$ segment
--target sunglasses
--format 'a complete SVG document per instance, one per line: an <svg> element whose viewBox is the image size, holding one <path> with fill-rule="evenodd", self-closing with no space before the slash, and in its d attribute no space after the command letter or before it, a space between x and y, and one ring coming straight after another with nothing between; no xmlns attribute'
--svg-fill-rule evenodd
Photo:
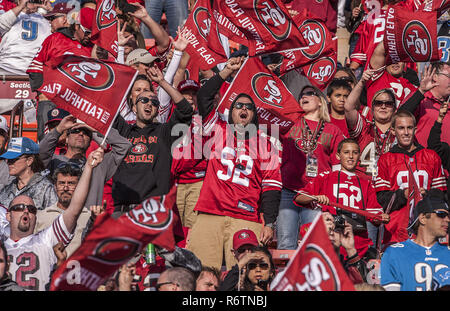
<svg viewBox="0 0 450 311"><path fill-rule="evenodd" d="M61 162L57 167L57 169L69 168L69 167L76 170L82 170L82 166L78 164L71 162Z"/></svg>
<svg viewBox="0 0 450 311"><path fill-rule="evenodd" d="M92 135L91 131L87 130L89 129L81 128L74 128L76 129L72 129L68 130L68 134L77 134L82 133L86 136L87 136L91 137Z"/></svg>
<svg viewBox="0 0 450 311"><path fill-rule="evenodd" d="M338 77L340 78L335 78L332 80L338 80L348 82L353 82L353 79L349 77Z"/></svg>
<svg viewBox="0 0 450 311"><path fill-rule="evenodd" d="M12 211L23 212L26 208L30 213L35 214L37 213L37 209L36 206L32 205L22 204L18 204L11 206L9 209L9 211Z"/></svg>
<svg viewBox="0 0 450 311"><path fill-rule="evenodd" d="M304 91L306 92L302 92L300 95L300 99L301 98L305 96L315 96L319 97L320 96L316 93L318 92L312 91Z"/></svg>
<svg viewBox="0 0 450 311"><path fill-rule="evenodd" d="M254 110L254 105L251 103L245 103L237 102L234 104L234 108L238 109L242 109L245 106L247 110Z"/></svg>
<svg viewBox="0 0 450 311"><path fill-rule="evenodd" d="M374 106L382 106L383 104L387 106L395 106L395 102L393 101L387 101L375 100L373 103Z"/></svg>
<svg viewBox="0 0 450 311"><path fill-rule="evenodd" d="M156 107L159 107L159 102L154 98L144 97L140 97L136 102L136 103L143 102L141 103L146 104L150 102L151 102L152 105Z"/></svg>
<svg viewBox="0 0 450 311"><path fill-rule="evenodd" d="M437 217L444 219L444 218L449 217L449 213L445 211L436 210L438 211L434 211L431 213L435 213Z"/></svg>
<svg viewBox="0 0 450 311"><path fill-rule="evenodd" d="M250 270L256 269L256 267L258 267L262 270L268 270L269 268L269 264L267 263L262 262L262 263L255 262L251 262L247 264L247 268Z"/></svg>
<svg viewBox="0 0 450 311"><path fill-rule="evenodd" d="M12 165L18 161L18 160L26 158L24 157L20 156L14 159L7 159L7 163L8 165Z"/></svg>

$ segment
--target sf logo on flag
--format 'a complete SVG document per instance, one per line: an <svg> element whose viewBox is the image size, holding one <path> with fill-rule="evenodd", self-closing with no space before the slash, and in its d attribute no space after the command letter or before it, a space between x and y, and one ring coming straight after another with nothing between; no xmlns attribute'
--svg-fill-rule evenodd
<svg viewBox="0 0 450 311"><path fill-rule="evenodd" d="M120 263L126 262L130 258L141 248L142 243L136 240L125 237L117 237L103 240L95 247L93 256L89 256L90 259L100 262L104 264L113 265Z"/></svg>
<svg viewBox="0 0 450 311"><path fill-rule="evenodd" d="M299 290L323 290L320 288L326 288L337 291L340 290L340 282L338 278L338 275L332 262L323 249L319 245L313 244L306 245L305 254L303 255L308 263L301 270L306 282L303 284L296 284Z"/></svg>
<svg viewBox="0 0 450 311"><path fill-rule="evenodd" d="M313 20L306 20L303 24L299 29L308 44L308 48L301 51L304 55L310 59L315 59L321 54L324 49L326 42L326 31L321 24Z"/></svg>
<svg viewBox="0 0 450 311"><path fill-rule="evenodd" d="M127 213L128 218L135 224L148 229L157 230L163 230L167 228L171 223L173 215L171 209L166 209L162 203L155 199L151 198L146 200L140 205L134 208Z"/></svg>
<svg viewBox="0 0 450 311"><path fill-rule="evenodd" d="M107 90L109 88L113 85L115 78L112 68L108 65L102 62L97 60L93 60L77 62L71 62L69 57L69 61L58 65L58 70L70 79L85 88L90 90L99 91Z"/></svg>
<svg viewBox="0 0 450 311"><path fill-rule="evenodd" d="M327 57L323 58L318 60L318 61L311 65L307 75L313 79L318 83L320 84L324 84L331 78L334 73L336 69L336 64L333 59L329 58L330 57Z"/></svg>
<svg viewBox="0 0 450 311"><path fill-rule="evenodd" d="M261 101L269 105L273 106L277 108L282 108L281 103L282 99L282 95L280 90L276 82L270 74L263 73L259 73L254 75L251 82L252 88L254 92Z"/></svg>
<svg viewBox="0 0 450 311"><path fill-rule="evenodd" d="M107 28L115 23L116 23L116 16L117 14L114 8L115 2L114 4L114 0L105 0L102 4L101 9L99 9L97 14L98 14L96 21L97 21L97 26L99 30Z"/></svg>
<svg viewBox="0 0 450 311"><path fill-rule="evenodd" d="M287 19L285 15L276 4L271 1L258 0L254 0L254 6L255 12L262 24L272 35L276 40L281 41L285 39L289 36L290 32L291 25L291 21ZM260 5L263 8L257 9Z"/></svg>
<svg viewBox="0 0 450 311"><path fill-rule="evenodd" d="M431 37L428 31L423 23L419 21L410 21L404 28L402 35L402 39L403 47L410 58L417 62L427 62L431 59L432 53L431 41Z"/></svg>
<svg viewBox="0 0 450 311"><path fill-rule="evenodd" d="M199 32L202 37L206 40L208 35L210 31L211 25L210 15L207 9L203 7L199 7L195 10L194 15L194 21Z"/></svg>

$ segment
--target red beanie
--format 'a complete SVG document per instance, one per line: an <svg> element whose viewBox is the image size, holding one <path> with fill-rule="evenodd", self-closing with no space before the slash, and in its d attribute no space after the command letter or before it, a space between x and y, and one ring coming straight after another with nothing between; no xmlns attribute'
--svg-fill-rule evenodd
<svg viewBox="0 0 450 311"><path fill-rule="evenodd" d="M80 9L79 16L80 24L85 28L91 31L92 31L95 14L95 10L91 8L87 7Z"/></svg>

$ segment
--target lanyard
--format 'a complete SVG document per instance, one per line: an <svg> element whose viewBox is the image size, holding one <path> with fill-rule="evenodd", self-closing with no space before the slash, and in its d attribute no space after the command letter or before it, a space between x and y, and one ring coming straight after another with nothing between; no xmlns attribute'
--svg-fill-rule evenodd
<svg viewBox="0 0 450 311"><path fill-rule="evenodd" d="M307 123L304 117L302 119L304 126L302 129L302 131L301 150L306 153L310 153L316 149L317 147L318 138L319 138L324 128L325 123L321 119L315 129L314 133L313 134ZM304 133L306 129L308 133Z"/></svg>

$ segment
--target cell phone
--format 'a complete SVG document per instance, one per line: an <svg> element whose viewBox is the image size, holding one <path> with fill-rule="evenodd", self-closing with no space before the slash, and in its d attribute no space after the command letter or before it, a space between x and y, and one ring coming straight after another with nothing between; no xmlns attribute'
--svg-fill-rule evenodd
<svg viewBox="0 0 450 311"><path fill-rule="evenodd" d="M121 6L121 10L125 13L134 12L139 9L138 8L138 7L134 5L128 3L124 3L122 7Z"/></svg>

